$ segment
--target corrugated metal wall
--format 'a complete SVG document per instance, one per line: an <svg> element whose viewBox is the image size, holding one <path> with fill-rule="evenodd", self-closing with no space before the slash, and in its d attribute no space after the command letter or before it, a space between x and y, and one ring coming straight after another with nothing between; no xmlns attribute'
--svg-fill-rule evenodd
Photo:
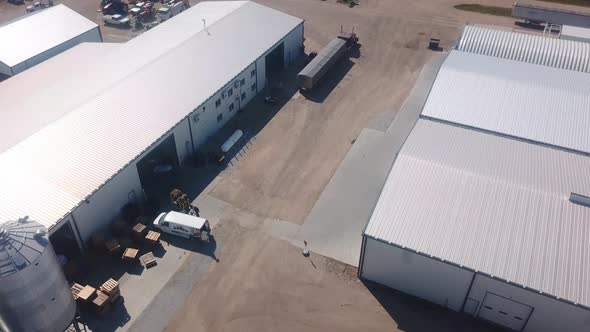
<svg viewBox="0 0 590 332"><path fill-rule="evenodd" d="M457 45L457 50L467 52L542 65L563 69L585 72L590 72L590 44L581 42L560 39L491 28L481 26L467 25Z"/></svg>

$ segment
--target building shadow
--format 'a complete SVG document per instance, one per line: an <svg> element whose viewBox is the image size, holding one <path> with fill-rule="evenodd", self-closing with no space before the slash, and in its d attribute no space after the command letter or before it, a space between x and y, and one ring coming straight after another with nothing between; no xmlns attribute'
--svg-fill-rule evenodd
<svg viewBox="0 0 590 332"><path fill-rule="evenodd" d="M545 27L543 25L531 23L521 22L515 22L514 24L519 27L525 29L533 30L538 31L544 31Z"/></svg>
<svg viewBox="0 0 590 332"><path fill-rule="evenodd" d="M162 238L166 244L163 246L172 246L188 251L201 254L202 255L210 257L217 262L221 261L215 254L217 248L217 244L214 235L210 235L210 241L206 242L199 239L189 239L169 234L162 234Z"/></svg>
<svg viewBox="0 0 590 332"><path fill-rule="evenodd" d="M112 304L107 316L101 317L86 311L82 311L81 315L81 319L88 328L92 331L104 331L106 332L115 331L121 327L125 326L130 320L130 316L125 306L125 302L122 296L118 301Z"/></svg>
<svg viewBox="0 0 590 332"><path fill-rule="evenodd" d="M399 329L408 332L430 332L434 331L441 332L499 332L505 330L468 316L442 307L370 281L366 280L362 280L363 283L370 292L398 325Z"/></svg>
<svg viewBox="0 0 590 332"><path fill-rule="evenodd" d="M206 140L190 158L169 177L161 177L157 179L157 185L146 189L146 194L155 210L164 211L173 209L169 199L169 192L175 188L186 192L192 202L220 173L229 168L236 167L240 161L255 144L257 134L279 113L282 108L298 91L296 80L297 73L305 66L306 57L302 54L295 62L274 76L269 78L267 84L244 108L239 111L221 128ZM222 162L218 162L209 158L213 155L219 153L221 145L238 129L242 131L243 135L237 143L225 154ZM272 102L265 101L265 98L271 96L273 100Z"/></svg>

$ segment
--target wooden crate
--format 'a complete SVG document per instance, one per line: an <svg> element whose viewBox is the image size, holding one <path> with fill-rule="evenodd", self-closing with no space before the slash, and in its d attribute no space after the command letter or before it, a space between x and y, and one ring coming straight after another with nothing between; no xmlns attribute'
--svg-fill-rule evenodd
<svg viewBox="0 0 590 332"><path fill-rule="evenodd" d="M96 289L91 286L87 285L83 287L77 292L77 297L74 297L78 300L82 302L87 302L91 301L94 297L96 292ZM80 286L81 285L75 284L76 285Z"/></svg>
<svg viewBox="0 0 590 332"><path fill-rule="evenodd" d="M84 288L85 287L79 284L75 283L71 286L71 292L74 299L77 300L79 299L79 294Z"/></svg>
<svg viewBox="0 0 590 332"><path fill-rule="evenodd" d="M112 303L116 302L120 297L120 293L119 284L118 282L111 278L101 285L100 290L101 291L109 295L109 301Z"/></svg>
<svg viewBox="0 0 590 332"><path fill-rule="evenodd" d="M122 256L122 259L125 261L129 262L133 262L136 260L139 250L134 248L127 248L124 252Z"/></svg>
<svg viewBox="0 0 590 332"><path fill-rule="evenodd" d="M99 316L103 316L110 309L110 305L109 296L105 293L99 290L95 293L98 294L92 302L95 311Z"/></svg>
<svg viewBox="0 0 590 332"><path fill-rule="evenodd" d="M143 266L147 269L151 267L156 265L157 263L154 256L152 252L148 252L140 257L140 261Z"/></svg>
<svg viewBox="0 0 590 332"><path fill-rule="evenodd" d="M132 231L133 234L138 237L143 237L147 229L146 225L145 225L141 223L138 223L133 226Z"/></svg>
<svg viewBox="0 0 590 332"><path fill-rule="evenodd" d="M96 292L96 296L93 300L92 302L97 308L101 308L106 305L107 305L109 301L109 295L99 290L97 291Z"/></svg>
<svg viewBox="0 0 590 332"><path fill-rule="evenodd" d="M154 245L158 243L161 235L159 232L152 231L148 231L147 236L146 234L145 239L149 246L150 245Z"/></svg>
<svg viewBox="0 0 590 332"><path fill-rule="evenodd" d="M110 278L101 285L99 289L103 292L107 293L108 295L117 294L119 293L119 283L116 281L114 279Z"/></svg>

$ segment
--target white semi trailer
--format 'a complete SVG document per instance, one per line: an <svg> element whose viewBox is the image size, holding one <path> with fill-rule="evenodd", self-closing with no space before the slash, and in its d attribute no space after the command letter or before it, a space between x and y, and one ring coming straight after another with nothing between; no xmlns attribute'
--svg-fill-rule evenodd
<svg viewBox="0 0 590 332"><path fill-rule="evenodd" d="M590 14L586 13L566 10L547 7L531 4L517 2L513 5L512 12L512 16L523 19L528 23L542 24L543 23L563 25L567 25L590 28Z"/></svg>

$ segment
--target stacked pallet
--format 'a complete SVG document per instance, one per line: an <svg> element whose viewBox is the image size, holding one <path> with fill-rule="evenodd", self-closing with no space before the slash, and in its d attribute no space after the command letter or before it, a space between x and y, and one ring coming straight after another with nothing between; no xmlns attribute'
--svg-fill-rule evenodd
<svg viewBox="0 0 590 332"><path fill-rule="evenodd" d="M72 295L76 301L83 302L89 302L94 297L96 290L96 289L89 285L85 286L79 285L81 284L74 283L71 288Z"/></svg>
<svg viewBox="0 0 590 332"><path fill-rule="evenodd" d="M152 231L150 230L145 237L146 242L149 246L153 246L157 244L159 241L161 234L158 232Z"/></svg>
<svg viewBox="0 0 590 332"><path fill-rule="evenodd" d="M118 282L111 278L101 285L100 290L100 291L105 293L109 296L109 301L112 303L116 302L120 297L120 293L119 284Z"/></svg>
<svg viewBox="0 0 590 332"><path fill-rule="evenodd" d="M99 316L103 315L108 311L110 307L109 295L99 290L96 291L96 296L92 302L94 309Z"/></svg>
<svg viewBox="0 0 590 332"><path fill-rule="evenodd" d="M139 250L134 248L127 248L124 252L122 256L122 260L125 261L130 262L134 262L136 259L139 252Z"/></svg>
<svg viewBox="0 0 590 332"><path fill-rule="evenodd" d="M140 261L143 266L147 269L151 267L156 265L157 263L154 256L152 252L148 252L140 257Z"/></svg>

